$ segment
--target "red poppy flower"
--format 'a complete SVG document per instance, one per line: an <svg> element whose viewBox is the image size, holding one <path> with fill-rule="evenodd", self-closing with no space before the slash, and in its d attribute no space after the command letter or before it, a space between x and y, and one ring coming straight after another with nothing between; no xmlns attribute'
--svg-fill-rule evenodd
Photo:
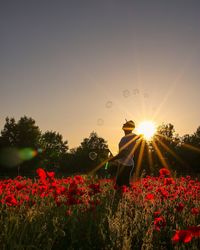
<svg viewBox="0 0 200 250"><path fill-rule="evenodd" d="M45 180L46 178L46 173L42 168L38 168L36 171L41 180Z"/></svg>
<svg viewBox="0 0 200 250"><path fill-rule="evenodd" d="M182 211L185 205L183 203L179 203L177 207L176 208L177 211L180 212Z"/></svg>
<svg viewBox="0 0 200 250"><path fill-rule="evenodd" d="M159 217L161 212L159 211L155 211L154 214L154 218Z"/></svg>
<svg viewBox="0 0 200 250"><path fill-rule="evenodd" d="M47 172L47 177L48 175L49 179L53 179L55 176L55 172Z"/></svg>
<svg viewBox="0 0 200 250"><path fill-rule="evenodd" d="M190 230L177 230L175 234L172 238L173 243L184 242L182 243L187 243L191 241L192 239L192 234Z"/></svg>
<svg viewBox="0 0 200 250"><path fill-rule="evenodd" d="M162 216L155 218L154 221L155 229L156 231L160 231L161 229L162 227L163 229L166 225L166 221L164 217Z"/></svg>
<svg viewBox="0 0 200 250"><path fill-rule="evenodd" d="M155 195L150 193L146 195L145 198L147 200L154 200L155 197L153 196Z"/></svg>
<svg viewBox="0 0 200 250"><path fill-rule="evenodd" d="M170 175L170 172L167 168L163 168L159 170L159 172L161 176L165 176Z"/></svg>
<svg viewBox="0 0 200 250"><path fill-rule="evenodd" d="M165 178L164 181L164 185L170 185L175 183L174 179L172 178Z"/></svg>
<svg viewBox="0 0 200 250"><path fill-rule="evenodd" d="M5 197L5 203L9 206L16 206L18 204L16 198L15 199L14 195L9 195Z"/></svg>
<svg viewBox="0 0 200 250"><path fill-rule="evenodd" d="M199 214L199 208L195 208L195 207L191 209L191 213L195 215Z"/></svg>

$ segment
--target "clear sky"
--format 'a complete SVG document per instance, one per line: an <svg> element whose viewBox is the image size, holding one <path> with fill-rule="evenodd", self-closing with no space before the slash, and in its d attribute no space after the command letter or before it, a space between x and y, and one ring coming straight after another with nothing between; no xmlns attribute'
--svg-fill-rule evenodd
<svg viewBox="0 0 200 250"><path fill-rule="evenodd" d="M121 128L126 119L133 119L137 124L144 119L154 119L158 124L171 122L175 126L176 132L181 135L195 132L200 123L199 107L200 103L199 95L200 91L199 77L200 73L200 0L194 0L136 0L63 0L16 0L1 0L0 5L0 129L4 126L6 116L13 117L17 120L22 116L26 115L33 118L42 131L51 130L61 133L68 142L70 148L78 146L83 139L93 131L107 140L111 150L116 151L119 139L123 134Z"/></svg>

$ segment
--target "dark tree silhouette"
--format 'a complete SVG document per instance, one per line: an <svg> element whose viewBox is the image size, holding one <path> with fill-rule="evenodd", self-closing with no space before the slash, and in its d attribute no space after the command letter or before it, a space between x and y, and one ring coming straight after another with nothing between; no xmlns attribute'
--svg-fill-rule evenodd
<svg viewBox="0 0 200 250"><path fill-rule="evenodd" d="M37 149L39 145L39 140L41 133L38 126L36 126L35 121L31 118L24 116L16 123L15 119L13 118L6 118L6 122L2 131L1 130L1 134L0 141L1 151L0 155L5 154L9 154L9 150L11 150L12 154L10 157L18 157L17 149L19 151L22 149L26 148L30 148L30 150L37 150ZM30 171L30 170L37 162L38 158L37 157L27 162L16 161L16 165L13 165L12 168L6 169L10 171L8 172L13 172L19 173L19 169L20 171L21 169L20 174L23 174L23 171ZM5 172L5 162L1 162L1 170ZM16 172L16 168L18 171Z"/></svg>
<svg viewBox="0 0 200 250"><path fill-rule="evenodd" d="M42 134L34 119L23 116L16 122L14 118L6 118L4 126L0 134L0 175L5 174L11 176L16 175L20 172L21 175L29 175L35 173L36 168L41 167L45 168L50 171L56 171L61 175L68 175L76 173L82 173L86 174L92 170L107 158L109 151L107 143L103 138L98 136L96 132L91 133L88 138L84 138L80 145L76 148L68 150L67 141L63 141L62 135L53 131L48 131ZM154 136L153 140L149 142L143 141L135 152L135 164L141 161L139 168L139 175L141 175L144 169L147 174L157 174L160 167L166 167L164 161L174 171L179 175L191 175L195 176L200 175L200 125L192 135L187 134L180 138L175 132L174 126L169 122L158 127L157 135ZM38 153L31 159L27 159L22 161L18 159L18 152L27 148ZM103 166L96 173L103 176L106 174ZM160 150L160 158L156 148ZM140 156L142 150L142 159L138 160ZM7 159L10 165L6 164ZM15 165L12 165L14 160ZM141 145L143 145L142 149L141 151Z"/></svg>
<svg viewBox="0 0 200 250"><path fill-rule="evenodd" d="M109 150L108 151L108 146L106 141L102 138L98 137L97 133L93 132L92 132L88 138L83 139L80 146L75 149L72 149L71 152L70 162L71 166L75 172L83 173L87 173L94 168L101 162L106 159L107 159ZM102 169L97 172L102 174L103 170L104 169Z"/></svg>
<svg viewBox="0 0 200 250"><path fill-rule="evenodd" d="M17 146L17 133L18 135L17 129L17 125L14 118L10 118L6 117L6 122L2 131L1 130L0 145L2 147L13 147Z"/></svg>
<svg viewBox="0 0 200 250"><path fill-rule="evenodd" d="M199 126L194 134L190 135L188 134L184 135L181 139L181 143L179 147L178 148L179 153L184 161L190 166L187 168L181 170L180 173L181 174L200 175L200 126Z"/></svg>
<svg viewBox="0 0 200 250"><path fill-rule="evenodd" d="M180 142L180 138L179 137L175 132L175 130L174 125L173 125L170 123L166 124L163 124L158 127L156 135L154 136L154 140L156 144L160 150L162 156L159 156L164 159L163 164L160 158L159 159L158 154L154 147L154 156L155 154L157 155L153 157L155 158L158 166L166 167L168 166L162 166L162 163L163 165L165 161L170 168L170 169L175 171L176 169L177 159L179 159L179 157L176 158L177 152L177 146ZM177 163L180 164L181 162Z"/></svg>
<svg viewBox="0 0 200 250"><path fill-rule="evenodd" d="M63 141L63 139L62 135L54 131L48 131L41 135L39 142L42 152L40 159L41 159L40 163L42 167L47 169L48 170L58 171L58 170L63 159L67 153L68 148L67 141Z"/></svg>

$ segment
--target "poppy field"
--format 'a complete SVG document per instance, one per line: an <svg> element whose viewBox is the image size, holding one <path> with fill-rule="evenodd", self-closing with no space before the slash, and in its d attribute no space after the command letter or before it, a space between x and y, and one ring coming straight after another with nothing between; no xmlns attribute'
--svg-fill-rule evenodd
<svg viewBox="0 0 200 250"><path fill-rule="evenodd" d="M83 176L79 175L65 178L56 178L55 173L39 168L37 172L38 177L34 179L27 178L19 176L14 179L8 179L0 180L0 249L4 250L15 249L25 250L38 249L44 250L75 249L125 249L200 249L200 183L198 179L193 179L189 176L177 178L172 177L168 169L162 168L156 177L150 176L143 177L132 183L130 187L124 186L120 188L116 187L113 179L102 179L92 176Z"/></svg>

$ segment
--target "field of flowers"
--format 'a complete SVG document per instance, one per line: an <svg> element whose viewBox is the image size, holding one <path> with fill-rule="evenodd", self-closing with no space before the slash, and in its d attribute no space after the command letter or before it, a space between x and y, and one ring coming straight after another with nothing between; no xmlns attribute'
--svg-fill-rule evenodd
<svg viewBox="0 0 200 250"><path fill-rule="evenodd" d="M33 180L19 176L14 179L0 180L0 249L5 250L24 250L39 249L44 250L77 249L112 249L116 250L141 249L200 249L200 182L189 177L172 178L169 171L165 168L161 169L158 177L152 177L148 176L132 183L129 188L125 186L119 189L114 185L114 181L110 179L100 179L89 176L77 176L65 178L56 178L54 172L47 172L40 168L37 171L38 177Z"/></svg>

